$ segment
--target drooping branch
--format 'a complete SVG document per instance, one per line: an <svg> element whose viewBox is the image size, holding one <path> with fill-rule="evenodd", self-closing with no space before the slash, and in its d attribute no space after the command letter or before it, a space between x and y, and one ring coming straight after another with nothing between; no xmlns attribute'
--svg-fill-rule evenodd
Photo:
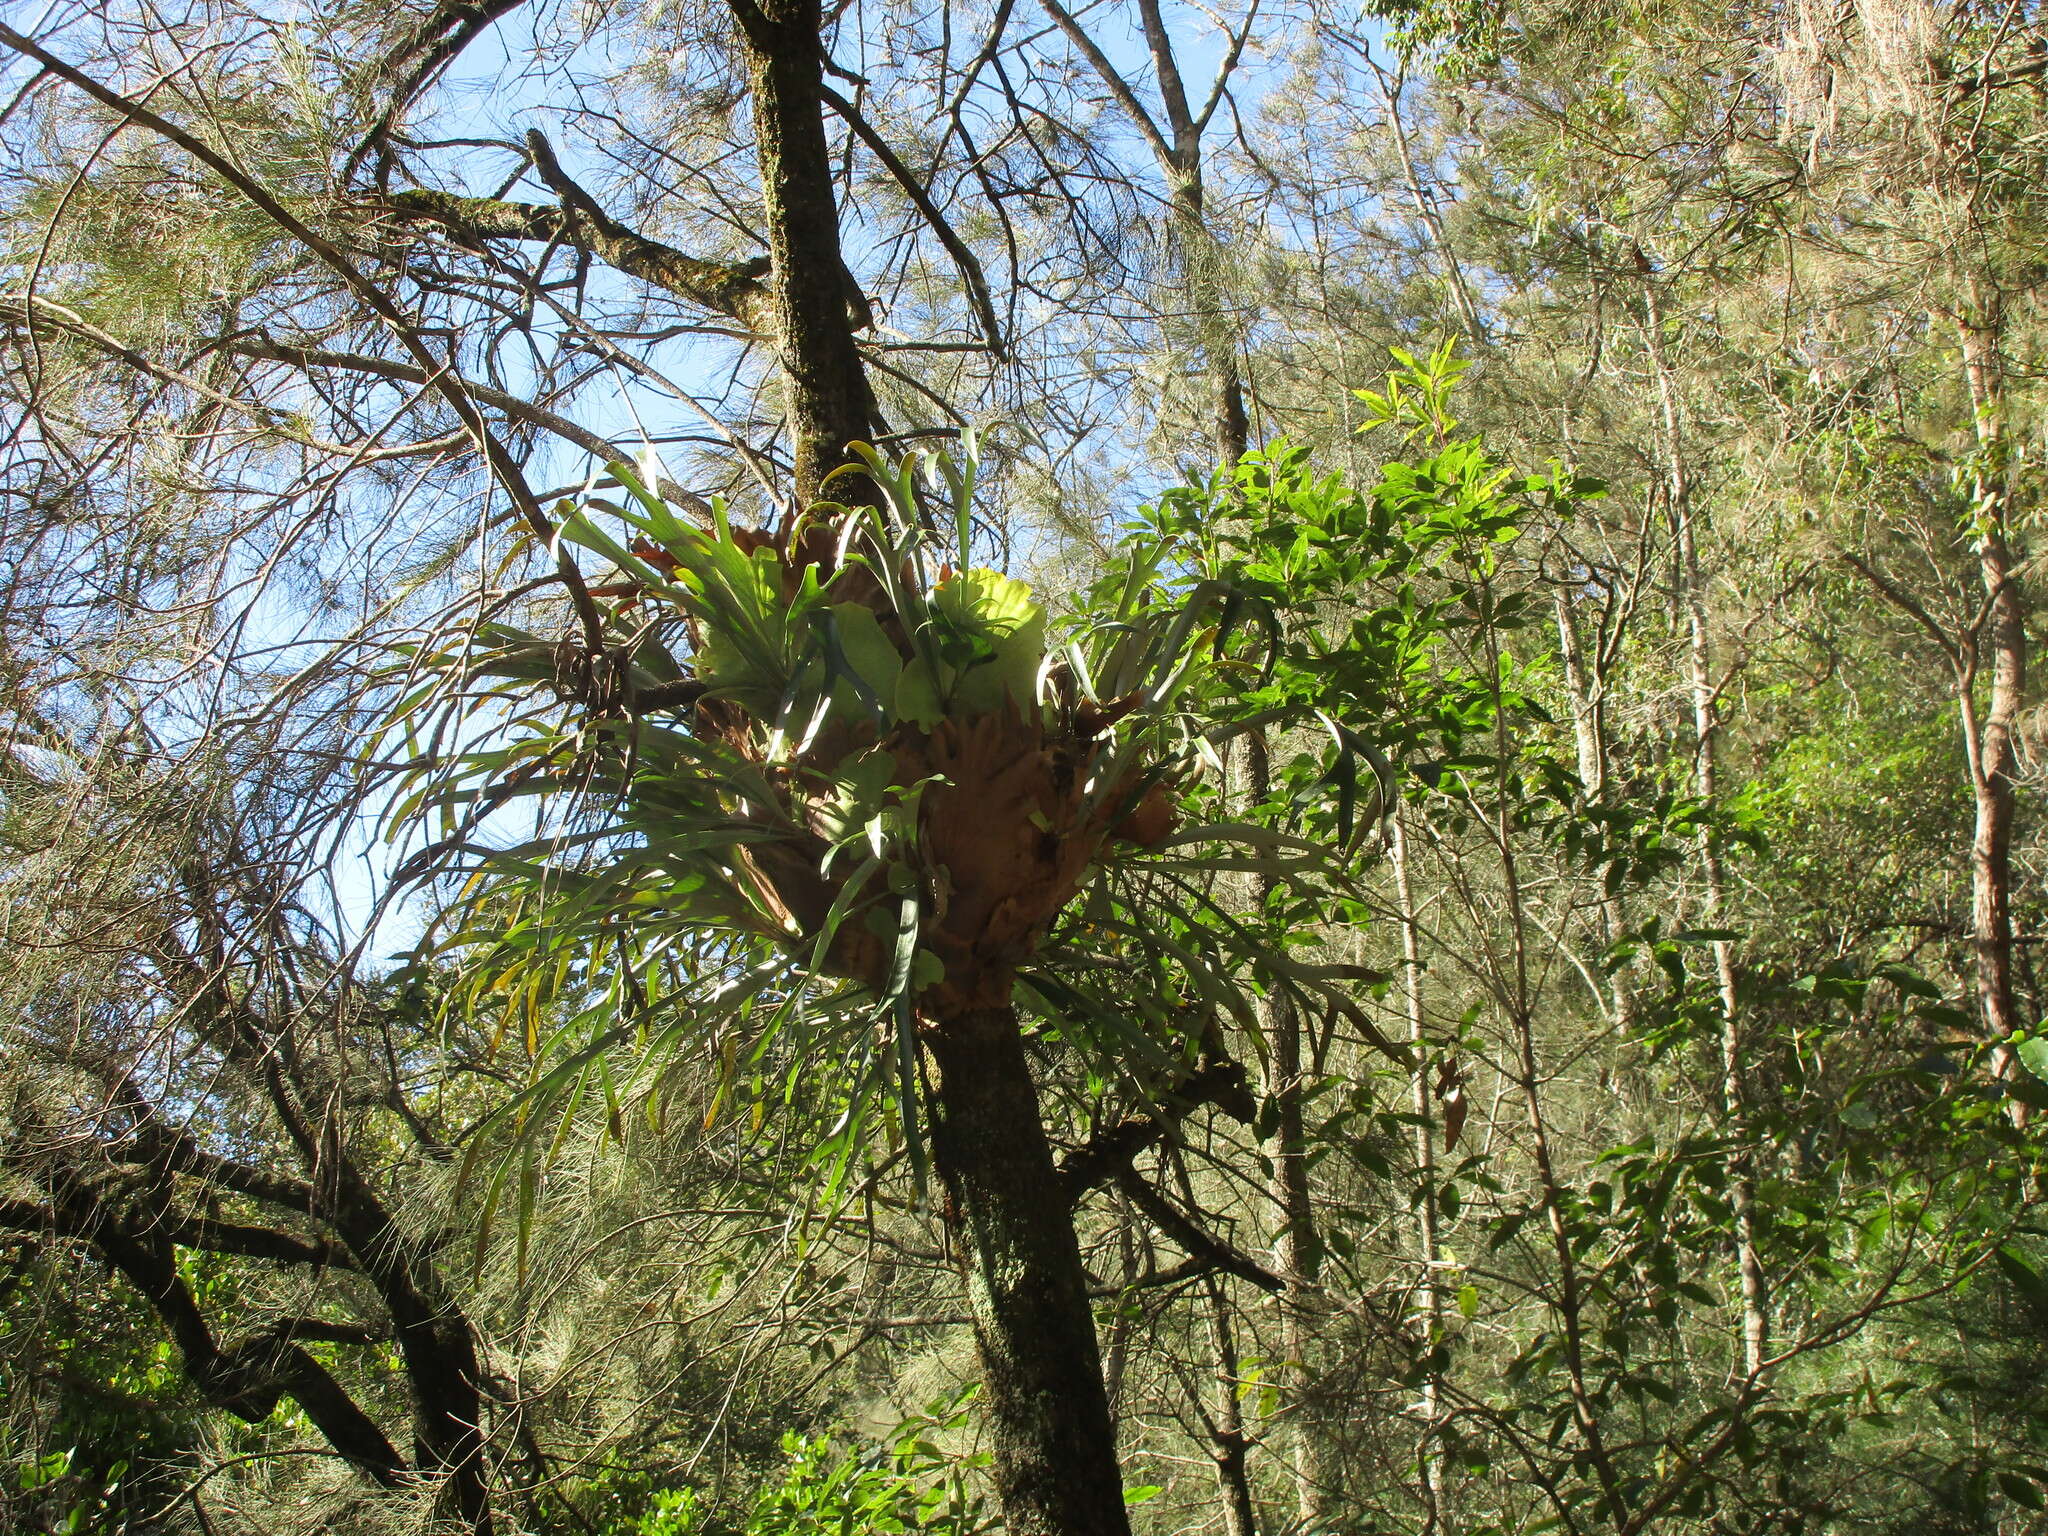
<svg viewBox="0 0 2048 1536"><path fill-rule="evenodd" d="M342 180L352 180L365 157L385 151L392 130L423 90L493 24L521 6L526 0L444 0L416 27L408 31L376 64L377 75L392 83L388 105L346 160Z"/></svg>
<svg viewBox="0 0 2048 1536"><path fill-rule="evenodd" d="M928 224L957 265L988 349L999 360L1007 357L1007 349L985 274L978 258L955 231L921 181L854 104L827 85L821 85L821 96L885 167Z"/></svg>
<svg viewBox="0 0 2048 1536"><path fill-rule="evenodd" d="M298 367L354 371L398 383L425 387L435 381L425 370L405 362L367 355L285 345L260 336L238 336L220 343L220 350L251 359L287 363ZM498 411L508 419L549 432L608 463L629 460L632 456L597 434L560 415L521 397L469 379L456 379L459 388L477 404Z"/></svg>
<svg viewBox="0 0 2048 1536"><path fill-rule="evenodd" d="M474 400L451 380L452 356L437 356L406 311L360 269L348 253L301 218L221 150L140 103L78 69L31 38L0 23L0 44L37 63L45 73L66 83L120 118L161 138L210 170L277 228L311 253L383 324L426 375L425 386L441 396L476 442L479 452L533 534L554 547L557 529L537 500L518 463L500 441ZM557 570L591 647L598 648L604 624L569 551L558 551Z"/></svg>
<svg viewBox="0 0 2048 1536"><path fill-rule="evenodd" d="M1193 1257L1205 1261L1217 1271L1240 1278L1273 1295L1286 1291L1286 1281L1230 1244L1214 1236L1178 1208L1134 1170L1127 1167L1117 1175L1118 1186L1149 1219Z"/></svg>
<svg viewBox="0 0 2048 1536"><path fill-rule="evenodd" d="M403 37L380 61L380 70L390 76L410 66L394 93L394 111L402 111L432 77L454 59L490 25L518 8L525 0L443 0L421 24Z"/></svg>

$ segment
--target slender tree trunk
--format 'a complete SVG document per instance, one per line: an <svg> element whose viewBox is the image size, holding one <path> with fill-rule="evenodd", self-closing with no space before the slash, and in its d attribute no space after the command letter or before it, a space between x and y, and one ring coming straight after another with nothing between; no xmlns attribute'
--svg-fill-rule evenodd
<svg viewBox="0 0 2048 1536"><path fill-rule="evenodd" d="M2012 522L1996 300L1973 295L1972 312L1957 322L1975 420L1978 460L1972 483L1980 578L1985 592L1985 619L1974 642L1981 672L1988 659L1989 693L1981 718L1969 693L1960 700L1969 748L1975 819L1971 854L1973 935L1980 1007L1989 1037L2002 1043L2023 1025L2014 989L2010 851L2014 814L2015 727L2024 696L2027 658L2026 609L2010 543ZM2002 1045L1995 1058L2002 1076L2011 1071L2010 1054Z"/></svg>
<svg viewBox="0 0 2048 1536"><path fill-rule="evenodd" d="M816 498L821 478L847 459L846 445L871 435L875 406L850 319L851 286L843 258L829 147L823 125L823 14L816 0L730 0L744 36L772 269L771 302L792 433L796 506Z"/></svg>
<svg viewBox="0 0 2048 1536"><path fill-rule="evenodd" d="M1606 775L1605 681L1589 673L1569 595L1561 588L1555 593L1556 617L1566 688L1572 712L1577 765L1580 781L1589 795L1598 796L1604 791ZM1616 1033L1626 1036L1633 1026L1633 998L1626 967L1617 970L1610 981L1610 1002ZM1600 903L1602 946L1612 946L1625 928L1625 916L1619 897L1603 892Z"/></svg>
<svg viewBox="0 0 2048 1536"><path fill-rule="evenodd" d="M1413 892L1403 813L1398 808L1392 822L1390 853L1402 928L1403 1003L1417 1066L1412 1086L1412 1106L1418 1122L1413 1133L1413 1148L1421 1190L1415 1205L1418 1253L1424 1269L1417 1300L1430 1343L1434 1344L1443 1332L1444 1308L1436 1273L1441 1260L1432 1109L1428 1079L1419 915ZM1424 1379L1421 1395L1424 1429L1417 1449L1424 1505L1423 1536L1436 1536L1441 1529L1442 1465L1436 1442L1440 1413L1438 1383L1434 1371Z"/></svg>
<svg viewBox="0 0 2048 1536"><path fill-rule="evenodd" d="M1129 1536L1101 1358L1067 1195L1057 1176L1014 1010L1000 1005L967 1010L929 1026L925 1037L937 1075L931 1149L947 1200L946 1218L964 1260L994 1449L994 1479L1009 1536Z"/></svg>
<svg viewBox="0 0 2048 1536"><path fill-rule="evenodd" d="M1169 172L1175 182L1171 205L1176 238L1181 248L1190 303L1200 330L1211 393L1213 434L1220 466L1228 471L1249 449L1249 424L1241 370L1238 363L1236 326L1224 296L1218 265L1221 253L1206 221L1204 184L1197 145L1190 165Z"/></svg>
<svg viewBox="0 0 2048 1536"><path fill-rule="evenodd" d="M1329 1498L1334 1486L1323 1453L1323 1442L1309 1412L1314 1374L1312 1364L1322 1251L1315 1220L1309 1176L1304 1112L1303 1040L1299 1015L1277 988L1260 1000L1257 1017L1266 1043L1269 1068L1266 1092L1275 1114L1275 1133L1268 1150L1271 1173L1269 1192L1278 1225L1273 1250L1276 1267L1288 1287L1282 1297L1282 1340L1287 1359L1293 1429L1291 1444L1300 1527L1319 1532L1330 1524ZM1270 789L1270 760L1262 731L1245 736L1245 794L1248 812L1265 800ZM1277 882L1267 874L1252 880L1254 909L1261 911L1274 893Z"/></svg>
<svg viewBox="0 0 2048 1536"><path fill-rule="evenodd" d="M1648 341L1657 377L1666 490L1675 535L1687 637L1687 668L1693 707L1696 794L1703 803L1712 807L1718 794L1718 711L1708 611L1679 411L1672 375L1663 349L1663 312L1654 277L1646 269L1643 275ZM1747 1099L1734 949L1731 942L1717 941L1712 945L1722 1008L1722 1105L1733 1134L1745 1144L1734 1161L1730 1190L1735 1215L1738 1268L1742 1298L1742 1354L1744 1374L1753 1380L1760 1374L1769 1339L1768 1287L1756 1241L1755 1183L1747 1137ZM1717 838L1710 827L1700 837L1708 925L1722 921L1727 910L1725 872Z"/></svg>
<svg viewBox="0 0 2048 1536"><path fill-rule="evenodd" d="M1188 301L1196 323L1210 391L1213 439L1219 469L1228 474L1250 449L1249 422L1237 352L1237 327L1220 278L1221 253L1207 222L1201 126L1191 117L1158 0L1144 0L1140 8L1173 141L1171 154L1161 156L1161 167L1171 187L1170 222L1181 253ZM1228 1287L1212 1278L1207 1287L1210 1334L1216 1358L1214 1407L1209 1417L1226 1536L1256 1536L1256 1509L1249 1474L1249 1442L1238 1395L1241 1372ZM1290 1007L1274 993L1260 1003L1260 1021L1275 1056L1271 1091L1295 1134L1281 1130L1279 1161L1294 1164L1293 1178L1300 1186L1301 1203L1289 1206L1307 1228L1306 1185L1300 1133L1300 1030ZM1290 1298L1286 1328L1289 1357L1298 1361L1305 1346L1295 1298ZM1253 803L1264 797L1265 749L1262 735L1253 732L1250 748L1260 776ZM1297 1228L1283 1215L1281 1261L1284 1273L1294 1245L1287 1233ZM1272 883L1263 879L1256 884L1255 901L1262 906ZM1291 1178L1276 1169L1276 1179Z"/></svg>
<svg viewBox="0 0 2048 1536"><path fill-rule="evenodd" d="M1105 1391L1113 1426L1119 1433L1124 1410L1124 1393L1131 1339L1136 1319L1134 1309L1119 1305L1110 1324L1105 1356ZM1118 1291L1123 1292L1142 1274L1134 1234L1134 1218L1120 1192L1116 1197L1116 1230L1120 1273Z"/></svg>
<svg viewBox="0 0 2048 1536"><path fill-rule="evenodd" d="M1241 1395L1243 1375L1237 1340L1237 1314L1225 1276L1213 1273L1205 1277L1203 1289L1215 1366L1212 1378L1212 1406L1206 1411L1196 1408L1211 1443L1210 1454L1215 1465L1225 1536L1257 1536L1257 1512L1249 1472L1250 1436L1246 1430ZM1171 1148L1166 1158L1189 1210L1200 1208L1185 1160L1177 1148Z"/></svg>
<svg viewBox="0 0 2048 1536"><path fill-rule="evenodd" d="M1248 1473L1248 1441L1239 1394L1243 1374L1235 1340L1233 1308L1224 1281L1212 1274L1205 1283L1212 1342L1217 1359L1211 1434L1222 1502L1223 1536L1257 1536L1256 1508Z"/></svg>
<svg viewBox="0 0 2048 1536"><path fill-rule="evenodd" d="M1484 346L1488 338L1470 283L1448 235L1432 191L1424 184L1402 113L1405 66L1393 75L1368 58L1379 85L1388 128L1397 148L1412 209L1445 266L1446 282L1467 339L1476 347Z"/></svg>
<svg viewBox="0 0 2048 1536"><path fill-rule="evenodd" d="M1498 858L1511 952L1511 969L1493 979L1512 1034L1514 1079L1523 1099L1530 1139L1529 1148L1555 1259L1555 1306L1569 1402L1588 1463L1600 1487L1607 1522L1613 1529L1628 1529L1628 1490L1605 1440L1602 1402L1588 1375L1586 1337L1586 1288L1567 1213L1565 1186L1557 1171L1542 1094L1544 1078L1538 1059L1532 1001L1528 936L1529 918L1520 872L1512 810L1518 792L1509 768L1513 758L1507 713L1497 692L1493 700L1494 789L1490 832ZM1501 676L1500 633L1486 629L1482 634L1487 676Z"/></svg>

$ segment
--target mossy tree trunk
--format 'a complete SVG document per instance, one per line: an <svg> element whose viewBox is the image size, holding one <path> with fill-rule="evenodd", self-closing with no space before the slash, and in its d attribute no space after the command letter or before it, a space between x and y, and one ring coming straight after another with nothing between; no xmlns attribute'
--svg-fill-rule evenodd
<svg viewBox="0 0 2048 1536"><path fill-rule="evenodd" d="M1095 1326L1066 1190L1056 1171L1014 1009L999 1005L971 1009L927 1025L926 1041L937 1075L931 1149L945 1195L947 1224L964 1262L993 1439L996 1484L1009 1536L1126 1536L1129 1530Z"/></svg>
<svg viewBox="0 0 2048 1536"><path fill-rule="evenodd" d="M744 39L771 264L770 303L789 415L794 473L794 505L799 509L816 497L822 477L847 459L847 444L871 436L876 409L851 322L857 297L844 263L830 151L824 127L822 10L818 0L730 0Z"/></svg>

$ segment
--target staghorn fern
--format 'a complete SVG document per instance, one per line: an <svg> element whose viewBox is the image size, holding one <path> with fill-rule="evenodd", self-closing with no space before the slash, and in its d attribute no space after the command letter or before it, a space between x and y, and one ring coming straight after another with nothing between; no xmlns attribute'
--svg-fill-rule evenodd
<svg viewBox="0 0 2048 1536"><path fill-rule="evenodd" d="M625 497L564 508L563 536L610 563L607 650L592 658L503 624L484 623L409 656L413 684L390 728L411 754L393 831L437 814L444 836L411 869L466 874L456 922L432 947L463 958L458 1006L495 1015L530 1063L525 1091L497 1113L512 1149L491 1175L491 1206L513 1192L524 1218L551 1146L585 1103L601 1099L614 1127L684 1051L704 1048L722 1076L711 1112L749 1092L757 1125L774 1097L833 1106L816 1139L831 1199L886 1102L922 1183L919 1020L1014 999L1086 1056L1091 1070L1150 1092L1187 1072L1228 1016L1254 1032L1251 972L1321 1013L1337 1008L1374 1034L1347 993L1361 972L1295 960L1219 900L1218 877L1265 870L1317 900L1348 890L1340 849L1243 822L1181 825L1183 789L1219 767L1222 741L1259 721L1217 707L1262 673L1253 631L1278 634L1270 608L1223 582L1185 576L1170 536L1138 535L1080 616L1056 619L1020 580L968 564L973 462L886 460L860 449L880 506L821 505L780 535L732 526L719 505L687 522L622 464L610 472ZM530 796L562 812L533 839L492 847L481 836L488 814ZM955 514L954 564L937 562L918 469ZM832 533L829 567L810 558L822 530ZM1131 1016L1129 977L1154 981Z"/></svg>

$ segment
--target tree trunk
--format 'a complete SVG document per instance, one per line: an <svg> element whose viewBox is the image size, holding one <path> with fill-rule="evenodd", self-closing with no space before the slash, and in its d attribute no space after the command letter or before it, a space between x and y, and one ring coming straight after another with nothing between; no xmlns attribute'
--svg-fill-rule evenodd
<svg viewBox="0 0 2048 1536"><path fill-rule="evenodd" d="M927 1027L926 1040L936 1072L932 1156L946 1196L946 1220L965 1267L993 1442L995 1485L1009 1536L1128 1536L1129 1528L1088 1288L1066 1194L1057 1176L1014 1010L1006 1005L968 1009Z"/></svg>
<svg viewBox="0 0 2048 1536"><path fill-rule="evenodd" d="M1677 398L1663 348L1663 314L1657 282L1639 248L1646 308L1646 335L1657 378L1667 499L1674 527L1688 641L1688 674L1694 714L1696 794L1710 808L1717 800L1718 711L1708 611ZM1741 1336L1744 1374L1754 1381L1761 1373L1769 1338L1768 1286L1756 1240L1755 1183L1750 1151L1745 1144L1734 1160L1730 1191L1735 1217L1737 1260L1742 1303ZM1747 1090L1733 944L1721 939L1712 944L1722 1008L1722 1093L1724 1114L1737 1141L1747 1142ZM1705 918L1710 926L1723 920L1726 910L1725 875L1718 841L1710 827L1701 832L1700 844L1707 894Z"/></svg>
<svg viewBox="0 0 2048 1536"><path fill-rule="evenodd" d="M1996 302L1979 301L1957 324L1974 412L1978 459L1972 482L1980 576L1985 592L1985 619L1974 640L1979 672L1989 661L1990 690L1981 720L1968 690L1961 699L1975 807L1975 823L1971 854L1973 934L1978 993L1986 1030L1994 1041L2005 1041L2023 1025L2014 990L2010 850L2014 813L2015 727L2024 696L2026 663L2026 611L2010 545L2011 518L2002 372L1998 354ZM2001 1046L1995 1059L2002 1076L2011 1073L2010 1053Z"/></svg>
<svg viewBox="0 0 2048 1536"><path fill-rule="evenodd" d="M1301 1020L1287 998L1275 989L1259 1000L1258 1018L1269 1064L1266 1093L1274 1110L1275 1133L1269 1146L1270 1194L1277 1225L1272 1254L1287 1288L1282 1299L1282 1330L1293 1431L1290 1439L1300 1527L1313 1532L1330 1524L1329 1495L1334 1486L1322 1452L1322 1440L1308 1413L1314 1373L1309 1360L1313 1350L1322 1249L1312 1204L1303 1103L1304 1086ZM1262 730L1246 734L1246 816L1265 800L1270 790L1270 754ZM1254 912L1261 911L1275 892L1277 881L1263 873L1252 880Z"/></svg>
<svg viewBox="0 0 2048 1536"><path fill-rule="evenodd" d="M964 1266L982 1371L998 1498L1010 1536L1129 1536L1098 1339L1067 1192L1058 1178L1013 1008L985 1000L1008 994L1005 986L926 1023L924 1038L936 1074L931 1131L934 1165L946 1195L946 1223ZM821 8L817 0L728 0L744 34L772 266L770 284L793 441L796 509L817 497L821 479L847 460L846 445L869 435L876 410L854 334L853 291L843 263L828 144L823 127ZM801 556L825 565L836 535L820 527ZM857 483L844 493L851 499L875 494Z"/></svg>
<svg viewBox="0 0 2048 1536"><path fill-rule="evenodd" d="M1411 1103L1417 1120L1412 1139L1421 1191L1414 1204L1419 1258L1424 1266L1417 1304L1430 1346L1434 1347L1444 1331L1444 1303L1437 1277L1441 1259L1434 1137L1435 1110L1427 1081L1428 1058L1426 1021L1422 984L1423 967L1419 913L1413 891L1403 812L1398 807L1392 819L1390 854L1402 928L1403 1004L1416 1061ZM1443 1485L1442 1459L1437 1442L1442 1416L1437 1372L1431 1371L1423 1380L1419 1401L1424 1426L1417 1451L1424 1508L1423 1536L1435 1536L1440 1529Z"/></svg>
<svg viewBox="0 0 2048 1536"><path fill-rule="evenodd" d="M1603 795L1606 781L1605 679L1597 667L1590 673L1567 591L1560 587L1555 594L1556 618L1566 689L1572 713L1577 764L1581 784L1590 797ZM1615 1032L1625 1038L1633 1031L1633 1000L1627 966L1616 970L1609 985ZM1618 896L1603 891L1600 901L1602 947L1611 947L1625 929L1625 914Z"/></svg>
<svg viewBox="0 0 2048 1536"><path fill-rule="evenodd" d="M1248 1472L1249 1440L1244 1427L1241 1399L1242 1369L1235 1341L1232 1304L1223 1280L1212 1274L1205 1281L1212 1344L1216 1355L1215 1398L1210 1433L1217 1470L1224 1536L1257 1536L1256 1508Z"/></svg>
<svg viewBox="0 0 2048 1536"><path fill-rule="evenodd" d="M1174 187L1171 200L1172 225L1181 250L1189 300L1198 328L1212 395L1212 431L1221 468L1231 470L1249 449L1249 423L1237 353L1237 326L1224 295L1218 264L1221 253L1206 221L1203 176L1197 147L1184 165L1167 170Z"/></svg>
<svg viewBox="0 0 2048 1536"><path fill-rule="evenodd" d="M792 437L795 506L800 509L817 496L822 477L847 460L846 445L871 435L875 406L851 323L852 286L843 259L829 147L823 125L823 16L818 0L730 0L745 39L753 116L771 262L771 301Z"/></svg>

